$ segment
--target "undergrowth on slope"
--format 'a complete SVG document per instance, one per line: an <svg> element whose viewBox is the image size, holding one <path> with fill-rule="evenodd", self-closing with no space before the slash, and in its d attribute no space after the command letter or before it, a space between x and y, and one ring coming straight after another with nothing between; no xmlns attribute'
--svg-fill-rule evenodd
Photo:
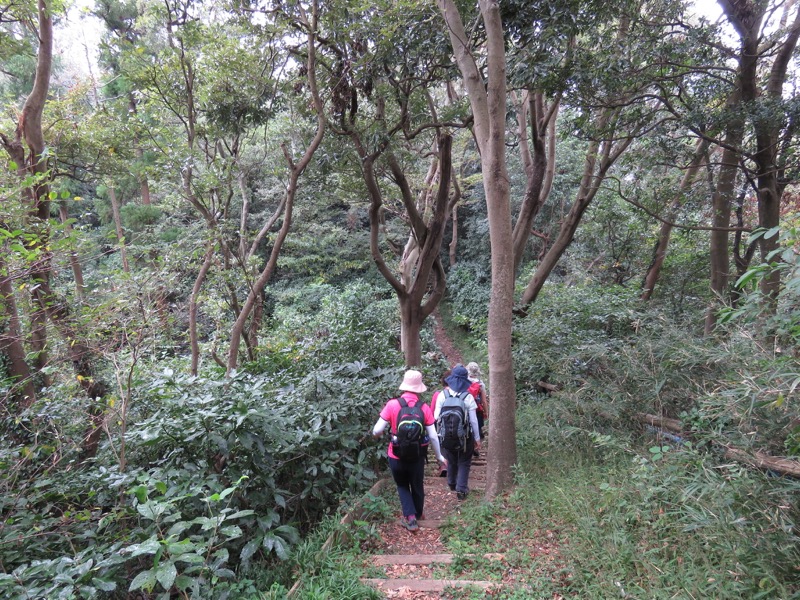
<svg viewBox="0 0 800 600"><path fill-rule="evenodd" d="M648 445L631 444L627 438L575 430L565 426L559 436L534 434L521 439L518 485L503 509L511 519L516 515L533 515L540 523L563 523L559 554L569 575L568 591L576 598L788 598L800 598L800 582L796 566L799 561L795 500L800 484L794 480L771 476L734 463L718 461L716 456L685 443L678 445L655 439ZM520 428L531 432L556 426L544 406L529 405L520 412ZM558 402L554 397L542 404Z"/></svg>
<svg viewBox="0 0 800 600"><path fill-rule="evenodd" d="M796 498L800 482L733 462L723 455L727 446L791 455L799 410L792 396L797 375L793 359L777 355L732 324L712 338L696 337L686 323L674 321L655 307L636 302L629 289L570 289L550 285L515 329L515 368L518 385L517 439L518 445L517 487L502 508L510 521L528 516L549 530L559 527L560 593L574 598L800 598L800 584ZM641 426L641 413L672 417L682 422L683 432L672 432ZM543 395L534 383L542 379L558 385L558 392Z"/></svg>

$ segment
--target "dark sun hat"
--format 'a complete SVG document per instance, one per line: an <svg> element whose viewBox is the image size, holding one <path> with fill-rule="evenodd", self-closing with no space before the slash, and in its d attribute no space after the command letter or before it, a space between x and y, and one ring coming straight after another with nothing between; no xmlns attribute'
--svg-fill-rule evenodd
<svg viewBox="0 0 800 600"><path fill-rule="evenodd" d="M457 393L466 392L470 385L467 369L461 365L456 365L452 370L451 375L445 379L448 386Z"/></svg>

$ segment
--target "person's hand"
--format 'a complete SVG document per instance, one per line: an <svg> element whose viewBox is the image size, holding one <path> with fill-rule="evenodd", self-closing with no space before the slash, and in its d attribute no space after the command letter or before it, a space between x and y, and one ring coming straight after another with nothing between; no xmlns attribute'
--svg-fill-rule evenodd
<svg viewBox="0 0 800 600"><path fill-rule="evenodd" d="M437 457L438 464L439 463L441 467L441 468L446 469L448 464L446 458L442 455L441 455Z"/></svg>
<svg viewBox="0 0 800 600"><path fill-rule="evenodd" d="M480 451L481 449L481 442L480 440L476 440L474 444L474 446L475 450Z"/></svg>

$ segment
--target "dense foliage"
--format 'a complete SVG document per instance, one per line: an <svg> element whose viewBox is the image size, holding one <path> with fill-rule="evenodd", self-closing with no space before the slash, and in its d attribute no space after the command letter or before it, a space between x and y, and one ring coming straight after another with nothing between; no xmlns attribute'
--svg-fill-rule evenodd
<svg viewBox="0 0 800 600"><path fill-rule="evenodd" d="M63 3L39 1L47 11L8 2L1 9L0 142L8 159L0 173L0 564L0 596L11 598L281 598L302 578L304 598L366 598L353 555L369 548L375 530L359 522L348 546L320 551L340 514L384 472L384 446L368 435L382 404L394 394L404 369L404 334L421 324L419 366L431 388L449 366L421 309L444 299L439 311L465 359L488 365L493 329L492 192L481 166L476 117L439 8L462 11L479 76L491 41L477 7L463 2L252 2L98 0L89 12L103 39L91 74L69 73L47 57L48 26L69 21ZM512 364L498 398L516 400L518 427L499 434L517 442L516 490L469 515L489 530L451 532L452 547L489 546L495 508L519 530L544 521L564 528L560 573L547 581L530 576L536 592L580 598L639 597L798 598L797 480L752 457L800 459L798 260L796 145L797 97L782 97L794 79L800 6L783 2L727 2L722 26L688 14L691 4L678 0L508 1L498 4L507 79L502 82L507 101L497 120L508 183L515 247L503 324L513 323ZM442 166L452 160L452 187L439 196ZM371 500L373 514L385 519L393 509L381 498ZM519 568L539 568L515 549Z"/></svg>
<svg viewBox="0 0 800 600"><path fill-rule="evenodd" d="M80 403L63 388L53 389L54 399L44 399L6 425L2 461L8 475L3 484L4 523L0 551L6 573L0 580L5 597L94 597L102 592L140 589L165 593L174 587L197 597L242 597L257 579L261 590L274 579L262 569L265 563L289 559L292 546L345 497L363 492L377 478L384 449L368 436L379 404L392 394L401 375L395 332L383 325L394 320L395 304L376 297L375 289L359 284L341 290L324 286L284 292L276 302L274 316L280 324L271 334L264 357L227 380L212 372L196 378L173 370L181 361L142 360L133 379L129 411L123 416L109 400L108 438L91 464L77 467L80 433L73 416L80 413ZM122 417L130 422L122 434L120 429Z"/></svg>

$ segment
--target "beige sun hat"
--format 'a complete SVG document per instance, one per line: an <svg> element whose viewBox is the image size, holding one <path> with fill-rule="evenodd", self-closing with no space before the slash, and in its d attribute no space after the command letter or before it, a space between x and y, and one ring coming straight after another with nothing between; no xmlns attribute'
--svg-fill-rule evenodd
<svg viewBox="0 0 800 600"><path fill-rule="evenodd" d="M427 389L422 380L422 374L416 370L409 370L405 373L403 381L399 387L400 390L413 392L416 393L421 393L426 391Z"/></svg>
<svg viewBox="0 0 800 600"><path fill-rule="evenodd" d="M482 375L479 365L475 362L471 362L467 364L467 368L468 374L470 378L480 378Z"/></svg>

